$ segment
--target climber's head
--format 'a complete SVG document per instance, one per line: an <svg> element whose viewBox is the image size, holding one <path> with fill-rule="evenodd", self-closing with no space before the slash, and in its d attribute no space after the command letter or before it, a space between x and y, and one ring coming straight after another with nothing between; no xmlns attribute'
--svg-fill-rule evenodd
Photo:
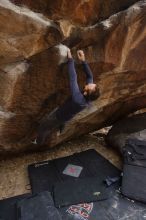
<svg viewBox="0 0 146 220"><path fill-rule="evenodd" d="M96 84L92 83L85 85L83 92L84 97L89 100L93 101L96 100L99 96L99 89L98 89Z"/></svg>

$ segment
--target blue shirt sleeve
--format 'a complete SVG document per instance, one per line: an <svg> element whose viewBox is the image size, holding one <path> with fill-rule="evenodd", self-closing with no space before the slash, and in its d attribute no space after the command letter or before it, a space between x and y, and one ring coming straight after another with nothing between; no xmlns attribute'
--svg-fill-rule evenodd
<svg viewBox="0 0 146 220"><path fill-rule="evenodd" d="M74 60L71 58L69 58L68 61L68 70L69 74L70 84L71 93L73 101L77 103L82 106L83 104L83 106L87 104L86 100L80 90L78 84L77 80L77 76L74 64Z"/></svg>
<svg viewBox="0 0 146 220"><path fill-rule="evenodd" d="M86 75L86 83L88 84L93 83L93 75L91 70L87 62L86 61L82 61L83 69Z"/></svg>

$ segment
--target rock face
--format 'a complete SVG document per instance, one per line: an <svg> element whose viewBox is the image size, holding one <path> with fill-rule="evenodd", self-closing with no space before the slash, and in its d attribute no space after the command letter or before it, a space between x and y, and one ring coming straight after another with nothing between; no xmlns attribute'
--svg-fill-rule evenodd
<svg viewBox="0 0 146 220"><path fill-rule="evenodd" d="M11 0L11 2L16 3L14 4L22 6L24 5L28 7L33 10L33 11L42 13L50 19L57 21L60 20L66 20L79 25L89 25L94 24L98 21L107 18L112 14L116 13L127 8L131 5L137 1L135 0L118 0L120 1L112 0L69 0L71 1L65 0L34 0L36 1L30 0Z"/></svg>
<svg viewBox="0 0 146 220"><path fill-rule="evenodd" d="M37 129L38 122L46 113L50 113L53 109L61 105L70 94L69 85L66 67L66 55L67 47L71 48L76 60L75 52L78 48L83 49L93 72L95 81L98 85L100 90L100 96L97 101L93 102L91 109L86 109L75 117L67 124L63 133L59 137L55 133L49 138L47 144L42 149L54 146L73 137L98 129L117 121L120 117L142 108L146 107L146 0L136 2L131 0L118 1L112 0L108 1L104 0L74 1L64 1L38 0L34 1L28 0L0 0L0 43L1 45L0 52L0 150L1 154L13 153L31 150L37 150L38 146L32 146L30 143L33 134ZM84 85L84 76L79 62L77 61L76 65L79 75L78 79L81 87Z"/></svg>
<svg viewBox="0 0 146 220"><path fill-rule="evenodd" d="M135 138L141 140L146 141L146 113L142 113L144 114L137 114L130 117L125 118L115 123L108 133L107 137L106 138L108 144L118 149L121 153L127 139L130 138Z"/></svg>

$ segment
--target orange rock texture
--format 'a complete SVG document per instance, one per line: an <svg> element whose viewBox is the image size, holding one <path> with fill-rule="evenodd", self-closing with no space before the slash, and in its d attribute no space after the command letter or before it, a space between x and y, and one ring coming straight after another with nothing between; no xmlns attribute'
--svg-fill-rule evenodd
<svg viewBox="0 0 146 220"><path fill-rule="evenodd" d="M84 86L84 75L82 72L81 65L76 58L76 49L83 49L85 53L87 60L93 72L95 80L98 85L100 92L100 96L97 101L93 102L91 109L86 109L74 117L65 127L63 132L60 136L55 132L48 140L46 145L41 147L41 150L49 148L69 139L92 131L113 123L123 116L142 108L146 107L146 1L122 0L124 1L108 0L73 0L69 1L65 0L58 0L54 1L48 0L0 0L0 95L0 154L16 153L33 150L40 150L40 146L31 145L32 136L36 132L38 124L41 118L63 103L70 94L68 76L66 65L66 52L68 47L70 47L76 60L76 64L80 86Z"/></svg>

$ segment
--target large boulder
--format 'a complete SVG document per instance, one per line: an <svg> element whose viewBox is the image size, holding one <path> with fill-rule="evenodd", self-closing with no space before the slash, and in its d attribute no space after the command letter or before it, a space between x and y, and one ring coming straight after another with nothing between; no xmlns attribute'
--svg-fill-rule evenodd
<svg viewBox="0 0 146 220"><path fill-rule="evenodd" d="M144 114L137 114L120 120L114 124L108 133L106 137L107 144L118 149L121 153L123 152L123 148L125 145L126 140L130 138L135 139L146 141L146 113L142 113Z"/></svg>
<svg viewBox="0 0 146 220"><path fill-rule="evenodd" d="M146 1L140 1L123 11L113 14L122 8L122 2L128 7L132 1L120 1L118 9L113 7L108 11L108 15L112 15L107 19L100 22L98 10L97 13L97 23L86 27L85 24L92 24L92 12L88 18L88 13L84 11L84 15L90 23L77 20L77 23L71 20L70 5L64 2L64 7L68 7L65 14L62 15L62 19L55 17L46 14L50 5L45 1L35 1L37 7L30 1L17 1L0 0L0 26L1 30L0 37L1 46L0 53L0 90L1 94L0 99L0 150L1 154L21 152L31 150L36 150L40 146L35 146L30 144L34 132L36 132L39 121L44 115L49 113L55 108L62 104L70 94L66 65L66 57L67 45L71 48L75 58L76 48L84 49L87 59L93 72L95 81L99 85L100 95L97 101L93 102L91 109L86 109L75 117L67 124L63 133L59 137L55 133L49 138L47 144L41 147L42 150L56 145L64 141L103 127L117 121L120 117L142 108L146 107L146 12ZM79 75L78 79L81 87L85 84L80 62L75 62ZM55 9L58 14L63 10L60 6L60 12L56 8L54 1L52 12L53 15ZM92 7L95 3L99 4L99 1L83 1L88 3ZM25 2L29 8L24 8ZM72 17L76 18L76 14L72 14ZM104 14L106 7L102 8ZM113 2L117 5L117 0ZM38 14L38 11L44 14ZM39 11L39 5L41 6Z"/></svg>

